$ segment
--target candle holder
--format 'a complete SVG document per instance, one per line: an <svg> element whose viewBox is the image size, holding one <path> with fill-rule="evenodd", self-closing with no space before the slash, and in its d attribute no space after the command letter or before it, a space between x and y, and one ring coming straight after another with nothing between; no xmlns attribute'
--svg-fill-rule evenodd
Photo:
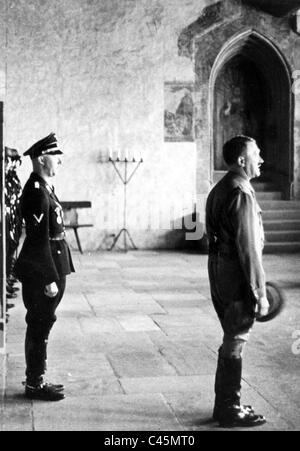
<svg viewBox="0 0 300 451"><path fill-rule="evenodd" d="M133 250L138 250L127 228L127 187L129 183L132 179L139 167L143 163L143 159L141 158L137 160L135 158L129 159L125 158L121 160L118 156L115 160L110 156L108 162L111 162L115 170L124 186L123 205L123 227L118 234L114 239L113 243L109 250L112 250L116 245L118 241L123 234L123 239L124 251L127 252L128 248L128 239L130 242ZM134 164L135 166L130 175L128 169L128 164ZM123 175L119 169L118 164L124 164L124 173Z"/></svg>

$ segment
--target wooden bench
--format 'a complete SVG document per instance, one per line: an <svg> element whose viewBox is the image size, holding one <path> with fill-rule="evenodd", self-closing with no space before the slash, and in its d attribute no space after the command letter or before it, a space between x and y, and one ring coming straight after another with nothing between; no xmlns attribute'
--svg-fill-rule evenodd
<svg viewBox="0 0 300 451"><path fill-rule="evenodd" d="M92 205L90 201L62 201L61 203L64 213L64 221L66 229L73 229L75 236L78 248L81 254L83 254L83 252L78 233L78 229L84 227L93 227L93 224L84 224L78 223L78 214L77 209L86 208L91 208Z"/></svg>

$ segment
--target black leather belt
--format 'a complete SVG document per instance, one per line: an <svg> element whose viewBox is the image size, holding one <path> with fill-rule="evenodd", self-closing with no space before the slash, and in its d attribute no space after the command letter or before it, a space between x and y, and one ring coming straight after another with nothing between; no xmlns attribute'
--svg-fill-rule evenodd
<svg viewBox="0 0 300 451"><path fill-rule="evenodd" d="M59 241L64 240L66 236L65 232L61 232L61 233L53 237L49 237L49 240L52 241Z"/></svg>

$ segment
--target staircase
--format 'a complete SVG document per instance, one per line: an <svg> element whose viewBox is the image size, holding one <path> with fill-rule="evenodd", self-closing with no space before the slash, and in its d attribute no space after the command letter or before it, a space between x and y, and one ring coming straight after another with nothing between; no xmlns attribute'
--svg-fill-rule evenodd
<svg viewBox="0 0 300 451"><path fill-rule="evenodd" d="M270 182L261 182L255 181L252 184L256 192L257 199L262 210L266 241L265 246L264 253L293 253L300 252L300 201L290 201L282 200L282 193L276 190L276 187Z"/></svg>

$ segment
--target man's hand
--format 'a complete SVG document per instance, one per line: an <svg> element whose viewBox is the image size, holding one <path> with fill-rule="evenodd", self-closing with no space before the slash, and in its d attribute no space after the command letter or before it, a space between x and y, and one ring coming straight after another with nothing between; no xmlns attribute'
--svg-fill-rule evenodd
<svg viewBox="0 0 300 451"><path fill-rule="evenodd" d="M258 298L256 309L256 313L257 317L262 317L267 315L269 311L270 305L266 296L265 296Z"/></svg>
<svg viewBox="0 0 300 451"><path fill-rule="evenodd" d="M54 282L46 286L44 291L46 295L47 296L51 298L55 298L58 293L58 288L56 283Z"/></svg>

